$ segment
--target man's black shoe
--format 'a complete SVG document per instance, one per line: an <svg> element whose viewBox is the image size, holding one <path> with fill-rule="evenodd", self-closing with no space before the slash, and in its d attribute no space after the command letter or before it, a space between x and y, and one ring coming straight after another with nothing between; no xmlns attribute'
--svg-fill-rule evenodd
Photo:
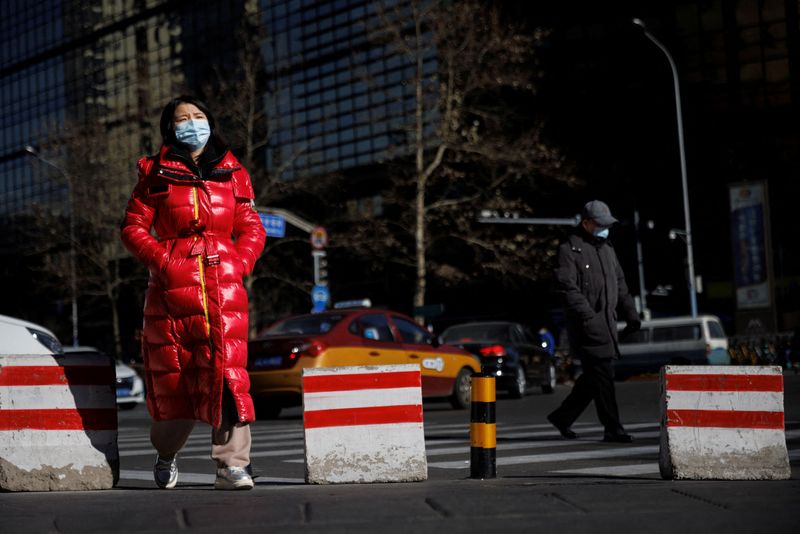
<svg viewBox="0 0 800 534"><path fill-rule="evenodd" d="M577 439L578 435L567 427L559 424L553 419L548 414L547 419L559 432L564 439Z"/></svg>
<svg viewBox="0 0 800 534"><path fill-rule="evenodd" d="M625 443L631 443L635 440L632 435L625 433L612 434L606 433L603 439L604 442Z"/></svg>

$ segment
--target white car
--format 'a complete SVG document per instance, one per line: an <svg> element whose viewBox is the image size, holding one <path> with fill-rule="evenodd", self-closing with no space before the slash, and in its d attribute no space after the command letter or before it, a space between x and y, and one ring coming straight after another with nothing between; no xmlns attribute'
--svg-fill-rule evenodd
<svg viewBox="0 0 800 534"><path fill-rule="evenodd" d="M0 355L39 355L62 354L62 347L56 336L48 329L40 325L23 320L3 315L0 315Z"/></svg>
<svg viewBox="0 0 800 534"><path fill-rule="evenodd" d="M144 383L133 368L117 360L116 365L116 400L117 404L120 409L131 409L145 402L145 392ZM77 347L64 347L64 355L85 354L105 354L94 347L86 346L81 346Z"/></svg>

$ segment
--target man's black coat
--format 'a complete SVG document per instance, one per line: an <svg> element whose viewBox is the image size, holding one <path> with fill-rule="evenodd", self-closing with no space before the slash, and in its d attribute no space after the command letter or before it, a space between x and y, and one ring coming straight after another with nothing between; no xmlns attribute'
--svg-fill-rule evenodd
<svg viewBox="0 0 800 534"><path fill-rule="evenodd" d="M570 349L578 358L590 358L607 359L619 357L617 326L618 317L628 323L639 324L639 319L614 249L607 240L590 236L579 226L569 239L560 245L558 253L558 266L555 273L557 291L563 296L565 308Z"/></svg>

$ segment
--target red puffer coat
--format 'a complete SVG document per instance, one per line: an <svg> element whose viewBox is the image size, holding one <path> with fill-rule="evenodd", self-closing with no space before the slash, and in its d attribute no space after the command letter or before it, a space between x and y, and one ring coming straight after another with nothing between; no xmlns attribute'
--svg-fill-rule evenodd
<svg viewBox="0 0 800 534"><path fill-rule="evenodd" d="M226 385L232 395L240 422L250 422L255 419L247 372L248 300L241 278L251 272L264 247L265 231L252 205L254 194L248 173L228 150L207 177L201 179L165 146L157 156L141 159L138 164L139 179L128 204L120 235L126 248L149 268L150 278L144 308L143 348L149 411L154 420L194 419L204 421L216 428L220 427L223 390Z"/></svg>

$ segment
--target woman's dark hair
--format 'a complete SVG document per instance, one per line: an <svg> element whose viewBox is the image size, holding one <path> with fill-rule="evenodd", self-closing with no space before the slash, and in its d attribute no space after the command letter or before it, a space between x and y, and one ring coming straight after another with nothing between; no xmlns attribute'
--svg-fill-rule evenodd
<svg viewBox="0 0 800 534"><path fill-rule="evenodd" d="M160 131L164 145L175 145L177 142L172 125L175 110L180 104L185 103L192 104L202 111L207 117L211 131L211 139L217 145L223 145L224 141L216 130L216 120L206 104L195 97L188 95L181 95L171 100L164 108L161 115L160 124Z"/></svg>

